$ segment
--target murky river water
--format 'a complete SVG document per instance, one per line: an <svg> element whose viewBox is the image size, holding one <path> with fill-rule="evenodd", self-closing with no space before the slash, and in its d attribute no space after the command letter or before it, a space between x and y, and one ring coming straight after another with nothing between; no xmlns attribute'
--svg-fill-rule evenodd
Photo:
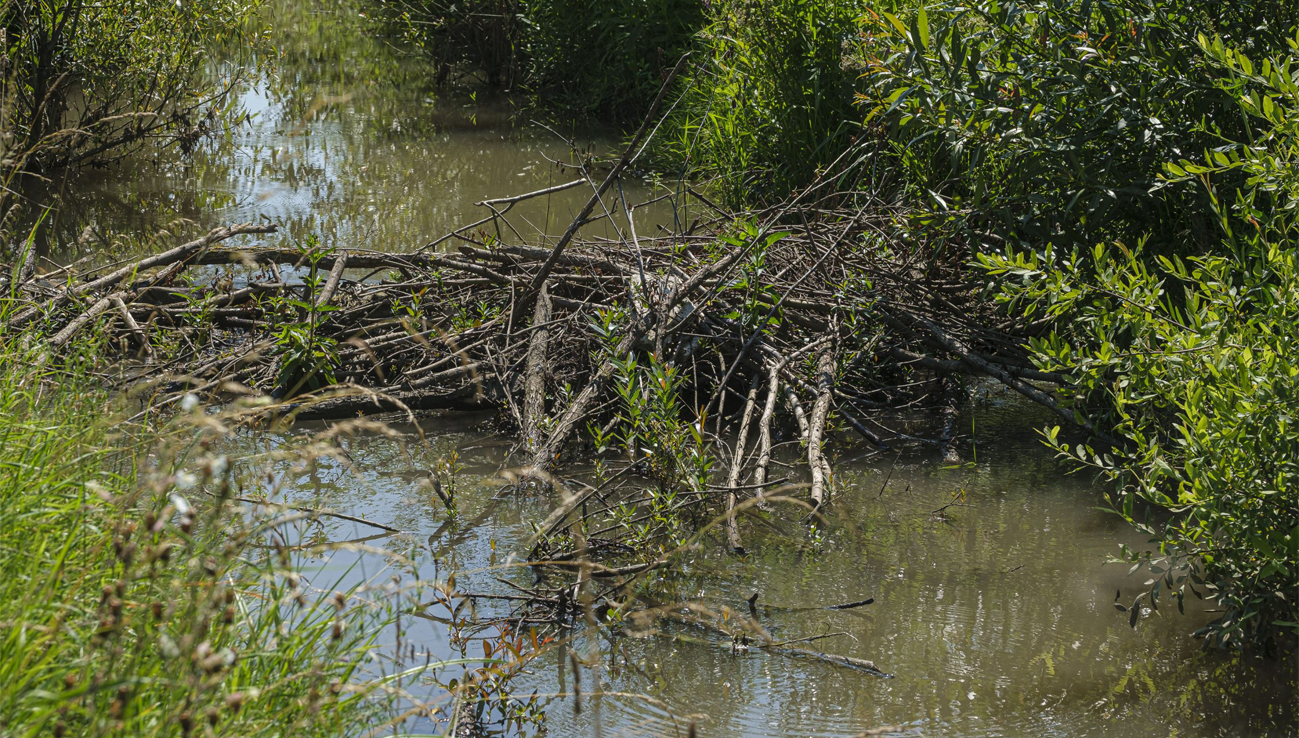
<svg viewBox="0 0 1299 738"><path fill-rule="evenodd" d="M824 525L814 531L789 511L770 511L742 528L749 555L731 555L718 536L706 539L684 569L663 577L680 599L740 608L757 591L762 623L781 639L840 633L816 642L821 651L872 660L894 680L789 655L733 650L714 633L664 626L652 637L620 638L589 632L570 645L587 665L580 713L569 696L547 702L545 725L554 736L684 735L692 718L702 736L986 735L991 736L1225 736L1294 735L1296 664L1202 651L1188 634L1213 616L1194 601L1183 616L1170 605L1131 628L1111 604L1118 589L1130 603L1146 577L1104 562L1124 543L1143 543L1121 521L1099 510L1100 490L1085 478L1067 476L1035 439L1033 411L994 391L977 402L963 425L976 431L961 451L976 462L954 469L923 453L868 455L847 441L835 449L838 490ZM327 244L407 251L482 215L477 200L532 190L572 179L547 159L568 160L569 149L550 134L515 124L504 103L434 97L422 67L368 34L349 5L274 4L278 58L241 88L240 109L252 116L190 156L137 157L53 186L66 197L48 232L74 242L90 226L84 249L154 233L264 217L285 225L283 239L316 234ZM403 530L366 543L412 556L414 573L430 579L459 569L461 589L504 594L496 575L527 583L526 574L502 567L555 504L550 498L494 497L506 447L482 416L454 416L427 421L428 443L368 437L345 440L348 461L324 459L308 473L279 468L291 499L362 516ZM342 550L314 563L313 583L323 587L375 578L386 565L379 556ZM418 482L455 451L462 466L458 522ZM543 232L567 222L586 192L520 207L520 222ZM565 693L564 650L534 664L515 686L520 693ZM403 636L436 659L457 656L442 624L421 620ZM371 536L373 529L333 520L312 535L336 541ZM285 445L311 428L284 435L262 434L242 439L245 451ZM782 610L865 599L875 604L847 611ZM405 727L433 734L436 724L418 721ZM963 502L935 513L964 489Z"/></svg>
<svg viewBox="0 0 1299 738"><path fill-rule="evenodd" d="M692 718L703 736L1178 736L1294 735L1295 664L1203 651L1189 633L1213 617L1192 601L1181 615L1171 604L1132 627L1112 605L1117 590L1130 602L1147 577L1106 561L1122 543L1142 544L1124 522L1097 509L1099 491L1089 480L1067 476L1030 430L1045 419L1016 399L995 391L977 401L965 423L976 431L962 452L978 461L949 469L933 454L873 455L844 438L835 455L839 489L823 527L814 533L795 512L775 510L741 526L748 555L730 554L720 533L706 539L681 570L661 579L679 601L746 611L745 599L760 592L759 620L779 639L841 633L814 643L823 652L872 660L894 680L789 655L732 650L728 640L709 631L662 623L653 637L621 638L587 632L568 645L585 660L583 710L575 715L572 697L553 698L546 710L551 736L684 736ZM285 478L292 498L394 525L404 533L370 542L413 557L424 578L458 571L457 588L478 593L511 594L497 576L528 587L532 576L509 566L509 555L523 556L535 522L549 514L555 500L513 495L497 500L505 449L483 417L453 416L424 424L433 433L428 445L367 438L346 441L347 461L323 461L315 471ZM441 503L418 482L454 452L463 466L459 520L450 523ZM381 580L379 558L342 550L319 562L317 582ZM566 650L535 663L516 685L518 693L556 694L572 688ZM460 656L440 623L421 623L406 635L439 659ZM347 522L326 523L326 537L337 540L374 535L373 529ZM845 611L785 610L858 601L873 596L870 606ZM290 442L289 436L261 435L252 443L272 447ZM478 600L480 617L505 614L503 608ZM962 491L963 502L935 514Z"/></svg>
<svg viewBox="0 0 1299 738"><path fill-rule="evenodd" d="M556 165L574 163L582 153L615 154L616 137L589 127L548 131L517 117L508 101L488 93L458 92L441 96L428 85L432 74L417 57L397 52L390 41L366 33L370 26L346 0L277 0L268 5L271 48L257 55L260 66L219 64L214 74L237 81L226 120L215 127L224 134L202 141L189 156L173 148L129 157L108 168L75 172L26 193L38 201L62 198L37 236L59 244L64 258L144 247L155 234L189 235L228 223L267 220L282 226L268 241L298 243L311 234L325 246L410 251L490 213L476 202L520 194L578 179L579 173ZM526 238L562 231L591 194L580 188L519 204L509 212L510 223ZM637 225L643 234L679 215L663 204L638 210ZM649 186L630 179L619 195L633 205L649 198ZM584 228L587 236L615 236L605 221ZM256 245L249 237L238 243Z"/></svg>

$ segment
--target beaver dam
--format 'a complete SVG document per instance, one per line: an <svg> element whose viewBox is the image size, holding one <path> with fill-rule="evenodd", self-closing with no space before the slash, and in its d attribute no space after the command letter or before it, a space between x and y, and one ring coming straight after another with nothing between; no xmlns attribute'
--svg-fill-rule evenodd
<svg viewBox="0 0 1299 738"><path fill-rule="evenodd" d="M236 224L152 256L90 268L37 269L34 257L14 265L12 286L25 300L13 321L40 328L57 349L75 355L95 325L120 367L104 379L139 399L140 417L169 412L184 397L228 407L222 417L240 427L275 428L287 421L338 421L351 432L382 428L369 415L417 431L428 410L487 412L493 431L510 439L495 466L511 483L490 496L520 498L537 511L526 536L514 535L514 551L532 576L479 591L456 588L454 574L431 604L473 634L492 628L568 643L572 630L618 621L632 635L678 626L729 646L889 679L898 668L876 652L868 659L826 647L846 631L772 634L769 618L878 608L873 587L812 586L791 603L765 603L761 592L733 592L729 601L671 599L663 584L676 569L715 544L742 558L760 557L774 521L824 531L845 506L860 504L862 460L892 459L866 499L900 494L898 480L916 475L897 459L921 456L959 470L970 429L963 408L972 386L985 396L995 385L1041 406L1051 422L1090 432L1051 398L1056 377L1035 370L1018 349L1036 326L1007 320L986 306L961 267L969 254L889 238L900 212L844 183L852 170L832 172L779 207L736 215L723 212L687 186L658 198L674 208L712 212L679 228L637 229L637 207L619 195L619 181L636 150L634 144L599 177L582 164L568 183L482 202L484 217L408 254L323 246L240 247L238 237L275 232L275 224ZM427 543L435 563L493 514L494 503L466 525L463 494L451 477L433 470L411 480L445 520ZM566 230L549 239L526 241L510 217L515 204L582 188L590 195ZM330 508L314 510L362 535L403 533L398 527ZM971 503L954 485L924 518L942 523ZM584 237L583 227L618 214L617 239ZM859 451L845 470L832 461L835 445ZM464 621L465 605L486 606L492 614ZM253 504L280 487L239 492Z"/></svg>
<svg viewBox="0 0 1299 738"><path fill-rule="evenodd" d="M1046 386L1060 378L1034 369L1020 348L1035 326L1004 319L976 298L980 287L964 276L968 252L890 239L897 213L888 203L860 194L850 170L834 171L780 207L736 216L722 211L680 229L638 234L634 206L615 194L642 137L637 136L598 184L584 165L571 183L480 203L489 214L410 254L318 247L240 249L224 242L241 235L272 233L276 225L237 224L144 259L85 270L70 267L35 275L33 257L17 264L15 288L28 298L13 323L42 325L55 349L74 349L79 334L98 321L123 362L116 382L157 410L188 394L213 401L239 393L275 400L247 406L246 415L318 419L401 411L493 409L516 438L520 480L565 487L552 473L584 450L610 461L607 480L575 489L542 528L537 551L553 563L599 552L598 577L623 576L664 564L616 545L620 536L559 544L551 536L569 529L569 516L594 504L610 510L628 502L615 483L625 477L650 478L674 510L702 520L721 515L733 550L744 552L738 517L775 493L817 512L833 498L835 472L824 451L828 436L841 426L882 451L898 444L931 443L957 463L955 420L966 376L996 380L1087 433L1093 429L1055 402ZM522 239L508 212L516 203L579 187L593 192L562 236L535 244ZM928 438L890 432L874 415L903 408L932 408L944 421ZM772 472L773 450L782 443L800 443L806 484ZM619 209L627 227L618 240L583 240L580 228ZM679 210L689 198L712 204L690 188L660 197Z"/></svg>
<svg viewBox="0 0 1299 738"><path fill-rule="evenodd" d="M285 100L284 80L255 77L240 104L263 115L232 143L197 150L197 165L124 160L120 176L69 184L65 210L52 229L67 243L109 223L146 241L172 216L189 221L148 253L107 249L68 254L29 241L0 277L12 299L8 325L41 337L60 360L82 360L128 404L129 429L184 420L202 428L202 449L231 459L231 484L202 489L256 516L283 514L265 549L304 558L307 589L332 603L335 591L406 598L361 677L380 676L399 713L376 720L376 734L461 735L801 736L1283 734L1295 723L1293 665L1201 648L1188 634L1216 618L1211 605L1193 600L1156 610L1139 598L1160 573L1105 562L1149 540L1103 509L1102 488L1084 475L1069 476L1040 440L1044 426L1100 450L1120 444L1056 398L1064 377L1037 369L1023 347L1051 325L1001 309L971 269L968 243L919 238L866 140L778 205L736 213L712 201L706 182L647 186L640 158L662 115L662 94L632 138L606 155L547 133L530 139L485 118L427 131L409 111L459 122L448 102L424 110L424 91L347 81L333 108L305 120ZM394 52L355 29L354 12L323 20L329 41L375 59Z"/></svg>

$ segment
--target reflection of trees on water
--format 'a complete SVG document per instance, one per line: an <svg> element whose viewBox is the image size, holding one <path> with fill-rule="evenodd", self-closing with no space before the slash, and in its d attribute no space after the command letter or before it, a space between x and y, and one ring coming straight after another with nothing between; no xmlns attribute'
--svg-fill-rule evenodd
<svg viewBox="0 0 1299 738"><path fill-rule="evenodd" d="M159 232L200 231L221 223L269 218L285 227L275 239L295 241L315 232L325 244L391 250L412 250L458 225L482 217L475 201L542 187L572 178L554 168L545 158L568 160L567 147L548 136L543 139L514 130L508 101L444 99L435 104L427 61L369 33L374 29L348 0L314 4L280 0L266 14L273 26L269 46L256 61L255 80L239 88L226 116L226 135L201 143L190 156L170 149L133 157L107 169L81 172L31 189L34 202L60 202L43 235L66 258L105 251L105 242L134 241ZM586 196L572 191L551 201L526 203L514 210L521 232L564 225ZM235 72L228 61L214 64L215 75ZM88 225L97 237L82 239Z"/></svg>
<svg viewBox="0 0 1299 738"><path fill-rule="evenodd" d="M308 119L338 119L345 112L356 114L355 106L328 104L331 96L362 97L369 107L366 117L370 135L381 135L394 129L411 133L430 132L422 114L433 101L435 87L429 67L415 55L407 53L391 39L376 37L372 32L378 27L363 18L364 5L348 0L327 0L317 3L279 0L267 17L271 21L274 52L263 60L267 70L267 95L279 110L277 126L295 126Z"/></svg>

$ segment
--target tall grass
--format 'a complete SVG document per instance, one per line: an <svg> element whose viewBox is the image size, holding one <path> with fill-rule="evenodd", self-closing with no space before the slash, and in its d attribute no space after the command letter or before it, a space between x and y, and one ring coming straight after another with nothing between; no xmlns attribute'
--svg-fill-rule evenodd
<svg viewBox="0 0 1299 738"><path fill-rule="evenodd" d="M713 4L711 22L695 39L701 58L683 84L682 98L654 150L659 168L715 181L722 198L732 205L748 205L779 197L808 181L843 152L859 129L854 103L855 84L860 72L854 58L859 19L870 3L860 0L774 0L770 2L727 0Z"/></svg>
<svg viewBox="0 0 1299 738"><path fill-rule="evenodd" d="M388 611L360 606L353 594L308 589L280 535L294 522L293 514L248 515L231 500L230 465L208 445L221 431L218 421L198 407L149 441L123 430L115 402L74 361L53 360L38 343L5 328L0 300L0 735L17 736L353 735L362 732L382 706L358 680L358 669Z"/></svg>

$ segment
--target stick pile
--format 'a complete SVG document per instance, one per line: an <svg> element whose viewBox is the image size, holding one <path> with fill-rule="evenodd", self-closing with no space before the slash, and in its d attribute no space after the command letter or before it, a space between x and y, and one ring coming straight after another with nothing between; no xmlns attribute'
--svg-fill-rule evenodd
<svg viewBox="0 0 1299 738"><path fill-rule="evenodd" d="M989 376L1072 419L1035 382L1059 380L1032 369L1019 348L1025 329L999 317L979 299L962 266L968 253L943 254L925 246L901 247L883 237L896 214L881 204L833 194L742 217L725 215L682 232L637 237L631 207L622 240L582 240L576 227L555 245L530 244L517 239L495 200L491 224L452 233L441 252L391 253L224 246L234 236L271 233L273 225L238 224L138 262L82 272L64 268L38 275L25 258L10 274L22 275L10 327L38 326L55 349L66 349L86 335L103 335L126 361L121 382L153 381L158 404L188 393L215 393L236 383L285 400L327 384L353 391L299 410L301 417L338 417L381 411L497 409L519 436L523 465L552 470L581 429L609 424L620 410L609 386L617 358L633 356L675 367L686 380L679 394L706 431L718 438L737 436L727 467L731 501L742 488L766 484L774 441L788 426L804 442L814 505L823 503L832 474L824 452L827 430L836 418L876 447L898 441L871 420L874 413L903 406L949 406L957 401L954 376ZM703 199L686 190L676 208ZM951 444L951 427L937 442ZM600 335L607 322L616 335Z"/></svg>
<svg viewBox="0 0 1299 738"><path fill-rule="evenodd" d="M537 583L513 595L512 628L563 629L612 609L649 620L677 618L716 631L716 619L636 602L631 589L687 545L668 526L642 527L672 516L688 516L696 531L719 520L729 548L744 552L740 516L792 490L813 512L832 499L835 473L825 446L839 428L878 448L915 442L935 444L950 461L956 458L955 416L963 376L989 377L1050 408L1071 425L1076 421L1042 386L1063 380L1033 369L1022 349L1024 338L1045 326L1008 319L982 300L967 272L968 250L890 239L898 211L855 187L833 189L829 177L777 208L740 214L726 214L688 186L670 197L675 212L706 208L715 215L684 228L637 235L634 207L606 208L608 188L585 177L565 185L482 203L492 214L412 253L230 246L230 238L275 232L274 225L238 224L141 260L91 269L38 269L34 254L18 253L2 290L12 296L1 336L41 335L55 353L115 354L119 370L105 380L149 397L146 412L155 412L191 393L214 403L237 391L274 398L255 413L321 418L429 410L495 410L506 431L514 433L521 476L554 482L562 503L540 526L530 557ZM593 436L616 434L631 412L617 385L630 360L674 374L677 411L717 461L709 476L665 493L667 508L646 504L646 465L631 447L603 474L587 481L561 478L557 469ZM558 240L526 241L507 218L514 203L581 186L591 187L592 199ZM758 636L727 630L731 638L779 653L816 658L884 675L871 664L772 641L755 625ZM899 408L930 408L936 419L936 438L921 439L888 430L885 419ZM617 239L586 238L582 226L618 214ZM804 470L777 470L779 446L797 441Z"/></svg>

